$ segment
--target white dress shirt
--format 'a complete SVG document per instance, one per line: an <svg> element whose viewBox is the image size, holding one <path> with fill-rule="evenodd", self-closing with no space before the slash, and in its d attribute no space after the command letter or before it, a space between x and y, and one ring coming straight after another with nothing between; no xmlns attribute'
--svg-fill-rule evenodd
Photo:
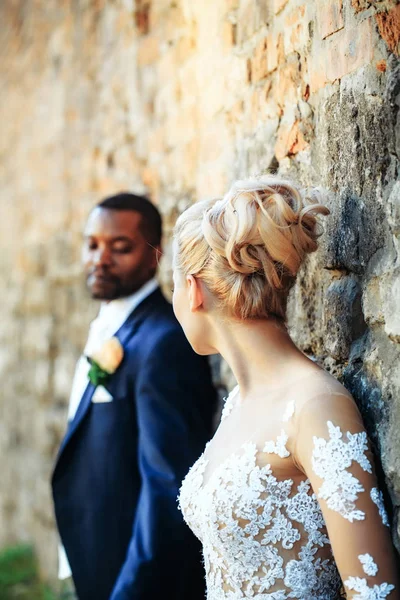
<svg viewBox="0 0 400 600"><path fill-rule="evenodd" d="M102 303L99 314L95 320L91 323L88 337L83 354L78 361L75 372L70 396L68 416L68 422L74 418L85 390L89 382L88 376L90 365L86 357L99 348L103 342L112 337L120 328L135 308L146 298L157 289L158 285L157 279L153 278L146 283L136 292L130 296L111 301L107 303ZM71 576L71 571L64 547L60 543L59 548L59 570L58 575L59 579L65 579Z"/></svg>

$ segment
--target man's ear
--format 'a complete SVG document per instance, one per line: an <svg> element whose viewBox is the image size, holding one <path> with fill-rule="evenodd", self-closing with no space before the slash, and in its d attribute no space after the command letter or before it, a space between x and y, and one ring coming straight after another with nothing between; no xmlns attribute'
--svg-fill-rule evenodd
<svg viewBox="0 0 400 600"><path fill-rule="evenodd" d="M193 276L189 274L186 278L186 282L188 287L189 299L189 304L191 312L195 312L203 307L204 300L204 296L202 287L200 281Z"/></svg>

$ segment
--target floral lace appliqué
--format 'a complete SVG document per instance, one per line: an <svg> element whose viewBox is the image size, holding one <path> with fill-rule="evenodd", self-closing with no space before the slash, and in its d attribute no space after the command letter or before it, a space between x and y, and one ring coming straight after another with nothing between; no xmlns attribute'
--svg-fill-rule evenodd
<svg viewBox="0 0 400 600"><path fill-rule="evenodd" d="M366 432L354 433L346 432L347 443L343 438L340 427L334 426L332 422L327 423L330 439L313 437L314 445L312 460L312 467L317 476L322 479L323 483L318 492L318 496L326 501L329 508L339 513L345 518L351 522L355 520L362 520L366 517L364 512L356 509L355 503L359 493L364 491L364 488L356 477L347 470L351 465L353 461L358 463L365 472L372 473L371 463L366 455L368 448Z"/></svg>
<svg viewBox="0 0 400 600"><path fill-rule="evenodd" d="M395 585L384 583L370 587L366 579L357 577L350 577L343 583L351 590L357 591L358 595L353 596L353 600L383 600L395 589Z"/></svg>
<svg viewBox="0 0 400 600"><path fill-rule="evenodd" d="M294 414L295 410L295 404L294 400L293 400L288 403L288 404L282 418L282 421L287 422L289 421Z"/></svg>
<svg viewBox="0 0 400 600"><path fill-rule="evenodd" d="M239 386L236 386L230 393L226 399L224 405L222 409L221 418L220 420L221 422L228 417L237 404L240 402L239 391Z"/></svg>
<svg viewBox="0 0 400 600"><path fill-rule="evenodd" d="M367 553L368 554L359 555L358 557L362 565L364 573L370 576L376 576L377 572L378 572L378 568L371 555Z"/></svg>
<svg viewBox="0 0 400 600"><path fill-rule="evenodd" d="M188 524L202 542L207 582L207 600L287 600L292 599L323 600L335 600L340 586L340 578L332 555L320 506L308 480L304 480L295 485L291 479L277 480L269 464L263 464L268 455L259 451L255 443L245 443L239 453L231 455L216 467L205 481L204 475L207 462L202 456L188 474L182 485L180 499L181 510Z"/></svg>
<svg viewBox="0 0 400 600"><path fill-rule="evenodd" d="M271 453L276 454L281 458L285 458L290 456L290 452L286 449L286 444L288 440L288 437L284 430L281 430L281 434L277 436L276 442L270 441L266 442L263 451L267 453Z"/></svg>
<svg viewBox="0 0 400 600"><path fill-rule="evenodd" d="M379 513L381 517L383 524L388 527L390 526L388 516L385 507L384 503L383 494L377 487L371 489L370 494L371 499L375 503L378 508Z"/></svg>

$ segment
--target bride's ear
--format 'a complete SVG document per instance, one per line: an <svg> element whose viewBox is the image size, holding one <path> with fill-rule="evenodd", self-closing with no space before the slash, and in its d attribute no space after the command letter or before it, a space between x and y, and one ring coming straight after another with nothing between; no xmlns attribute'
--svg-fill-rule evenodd
<svg viewBox="0 0 400 600"><path fill-rule="evenodd" d="M187 286L188 284L189 304L191 312L195 312L202 308L204 304L204 297L203 288L200 281L193 276L189 274L186 278Z"/></svg>

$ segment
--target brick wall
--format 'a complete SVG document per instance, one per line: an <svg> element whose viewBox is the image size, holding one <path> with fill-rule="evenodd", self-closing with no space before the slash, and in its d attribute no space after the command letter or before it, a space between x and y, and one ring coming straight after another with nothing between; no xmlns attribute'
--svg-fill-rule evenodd
<svg viewBox="0 0 400 600"><path fill-rule="evenodd" d="M197 198L222 194L234 178L277 168L306 184L321 184L330 191L331 215L322 247L299 279L290 304L291 329L299 345L345 381L359 403L381 458L384 479L394 508L393 538L399 543L398 508L400 504L399 369L400 316L399 237L399 119L400 89L399 42L400 6L393 0L327 0L323 2L292 0L215 0L211 2L152 0L41 0L29 2L6 0L0 3L0 78L2 87L0 153L0 219L1 237L0 272L4 282L0 356L2 384L0 402L0 448L2 480L0 491L0 545L25 538L36 542L45 574L55 576L55 538L48 483L53 459L65 425L67 400L73 370L95 308L86 298L79 269L80 235L87 210L103 195L122 189L149 191L164 215L166 234L162 279L165 284L170 278L170 232L177 215ZM224 365L221 378L230 384L231 378Z"/></svg>

